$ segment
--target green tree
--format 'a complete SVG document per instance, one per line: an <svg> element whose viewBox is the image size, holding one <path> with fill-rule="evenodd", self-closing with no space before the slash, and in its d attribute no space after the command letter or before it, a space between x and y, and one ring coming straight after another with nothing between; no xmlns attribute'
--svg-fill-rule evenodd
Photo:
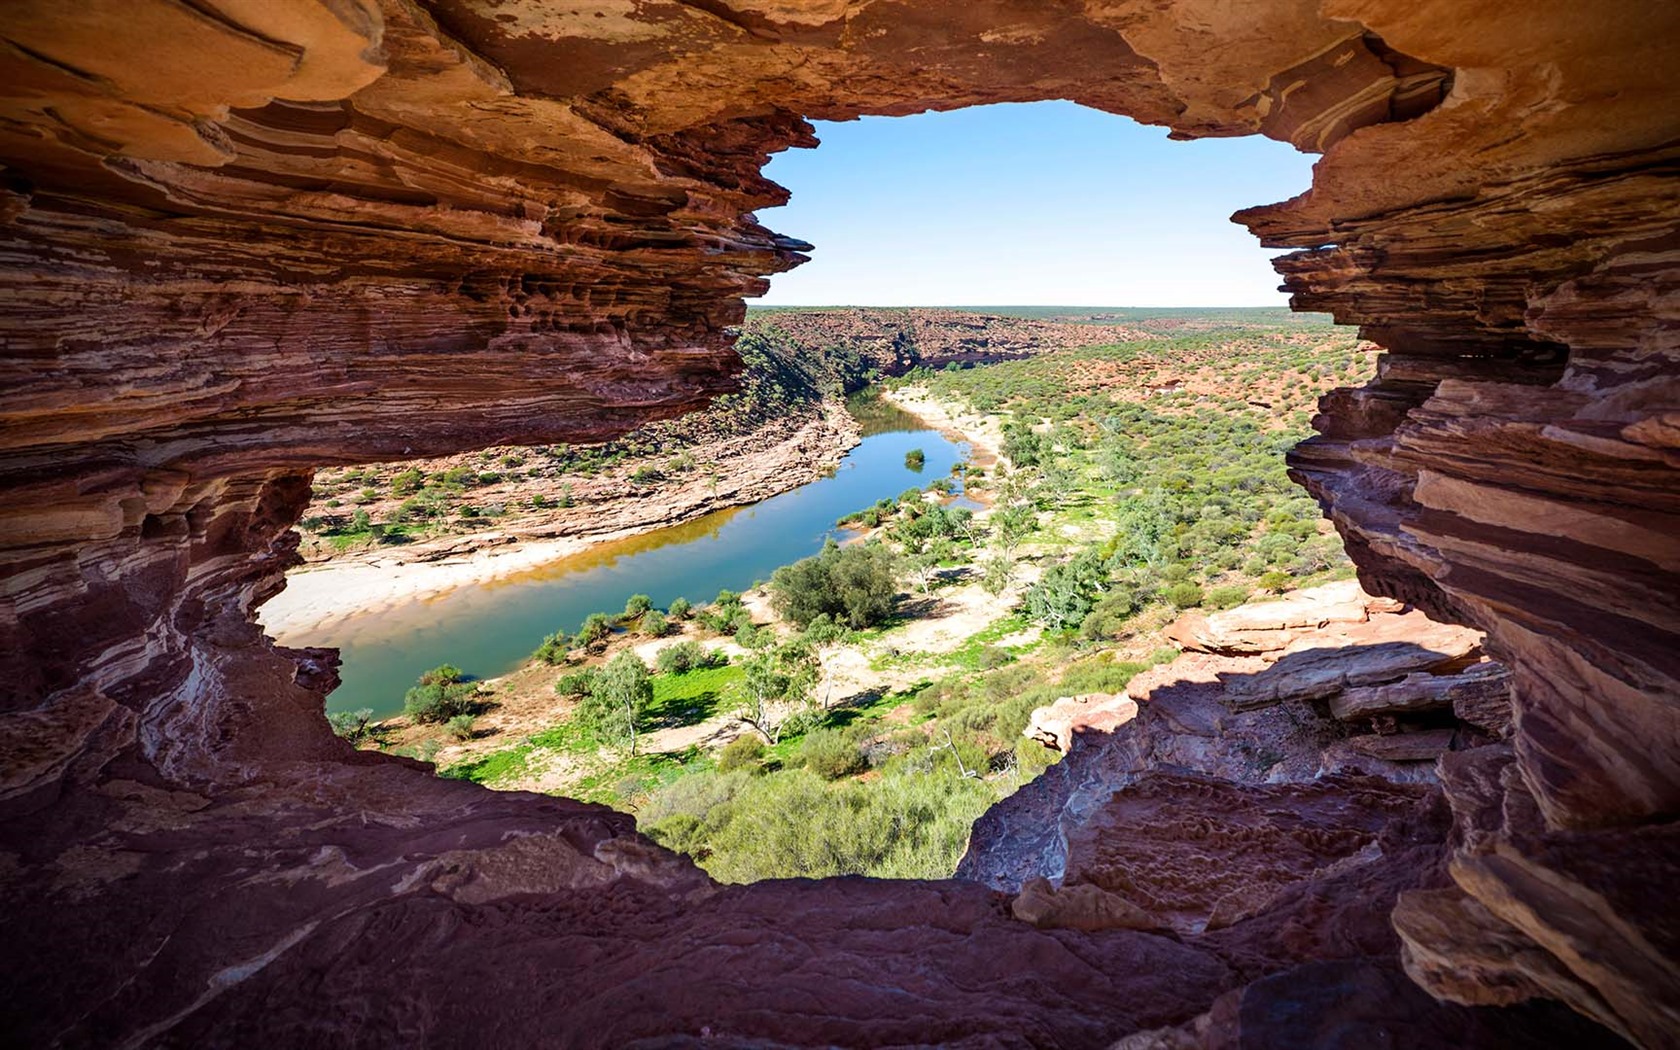
<svg viewBox="0 0 1680 1050"><path fill-rule="evenodd" d="M1008 557L1036 529L1036 515L1031 504L1016 504L999 508L993 515L991 520L995 544L1004 556Z"/></svg>
<svg viewBox="0 0 1680 1050"><path fill-rule="evenodd" d="M856 630L885 621L895 607L897 588L896 562L891 551L876 542L839 548L831 539L817 555L776 570L770 583L771 601L778 613L803 628L824 613Z"/></svg>
<svg viewBox="0 0 1680 1050"><path fill-rule="evenodd" d="M476 686L464 680L465 676L460 668L445 664L426 672L420 676L417 686L409 689L404 698L405 715L418 724L445 723L459 715L472 713L477 706L475 698Z"/></svg>
<svg viewBox="0 0 1680 1050"><path fill-rule="evenodd" d="M1009 587L1013 580L1015 564L1008 556L1000 555L987 559L982 566L981 586L989 594L997 596Z"/></svg>
<svg viewBox="0 0 1680 1050"><path fill-rule="evenodd" d="M653 601L647 594L635 594L628 599L624 608L624 618L633 619L646 613L653 608Z"/></svg>
<svg viewBox="0 0 1680 1050"><path fill-rule="evenodd" d="M918 448L909 451L905 457L905 466L912 471L920 473L925 465L925 454L923 450Z"/></svg>
<svg viewBox="0 0 1680 1050"><path fill-rule="evenodd" d="M1048 568L1037 582L1027 589L1023 599L1028 615L1052 630L1063 630L1080 624L1093 609L1097 595L1107 584L1106 567L1099 551L1089 548L1071 559Z"/></svg>
<svg viewBox="0 0 1680 1050"><path fill-rule="evenodd" d="M602 613L591 613L584 621L575 639L580 646L592 646L610 636L612 630L610 618Z"/></svg>
<svg viewBox="0 0 1680 1050"><path fill-rule="evenodd" d="M802 723L810 705L811 692L816 682L819 666L811 646L795 641L773 650L756 653L742 662L743 675L735 687L740 703L737 717L761 735L766 743L774 745L791 725Z"/></svg>
<svg viewBox="0 0 1680 1050"><path fill-rule="evenodd" d="M533 659L551 666L558 664L565 660L570 651L570 639L562 632L557 632L546 636L533 654Z"/></svg>
<svg viewBox="0 0 1680 1050"><path fill-rule="evenodd" d="M598 671L588 693L577 709L577 717L596 734L597 738L610 745L623 746L627 744L631 755L637 754L637 733L639 721L654 695L645 665L633 652L622 651Z"/></svg>
<svg viewBox="0 0 1680 1050"><path fill-rule="evenodd" d="M357 744L372 735L370 728L373 711L369 708L363 708L354 711L336 712L328 714L328 722L335 734L353 745Z"/></svg>
<svg viewBox="0 0 1680 1050"><path fill-rule="evenodd" d="M955 550L952 542L942 536L927 542L918 550L910 554L908 561L911 568L923 593L929 593L937 571L944 562L954 556Z"/></svg>

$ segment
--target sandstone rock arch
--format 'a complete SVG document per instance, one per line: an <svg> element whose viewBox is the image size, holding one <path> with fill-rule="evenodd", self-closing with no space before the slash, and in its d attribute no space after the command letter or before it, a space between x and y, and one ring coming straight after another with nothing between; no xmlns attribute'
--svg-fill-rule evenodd
<svg viewBox="0 0 1680 1050"><path fill-rule="evenodd" d="M1338 524L1369 586L1486 630L1516 675L1516 736L1446 771L1455 824L1450 884L1404 899L1397 920L1418 977L1438 996L1485 1003L1550 996L1652 1046L1676 1039L1673 886L1680 784L1680 326L1676 322L1680 139L1670 5L1362 0L971 2L948 0L297 0L95 0L79 6L21 2L0 13L0 206L4 243L0 427L4 864L17 946L59 945L54 966L9 968L5 980L34 1004L31 1035L81 1042L189 1039L213 1030L298 1031L436 1006L436 974L374 1007L333 994L288 1000L300 968L492 915L577 945L614 936L588 914L612 901L712 901L685 921L696 951L730 921L761 929L774 908L748 893L716 899L696 872L636 841L624 819L583 806L482 793L344 752L318 715L331 660L272 648L251 623L251 607L279 588L313 467L527 441L588 440L694 407L729 385L740 300L810 247L762 228L750 213L781 198L758 172L769 151L812 143L805 119L1063 97L1198 136L1262 133L1323 154L1308 194L1237 216L1269 245L1300 249L1277 264L1299 307L1330 311L1391 351L1376 382L1334 394L1292 466ZM1015 989L1008 1009L1078 1014L1034 1030L1072 1042L1184 1019L1255 972L1138 937L1087 948L1134 970L1177 966L1190 993L1151 987L1155 1005L1095 1021L1119 990ZM810 915L917 910L888 888L807 888L792 896ZM966 889L906 889L974 935L1013 938ZM935 989L921 1040L968 1038L958 981ZM861 1041L881 1002L856 988L826 1038ZM919 950L857 941L831 945L830 961L885 953L913 985ZM751 1004L751 952L723 968L731 992ZM445 1032L482 1007L461 1000L428 1015ZM671 995L647 1035L686 1031ZM484 969L468 985L510 995L507 975Z"/></svg>

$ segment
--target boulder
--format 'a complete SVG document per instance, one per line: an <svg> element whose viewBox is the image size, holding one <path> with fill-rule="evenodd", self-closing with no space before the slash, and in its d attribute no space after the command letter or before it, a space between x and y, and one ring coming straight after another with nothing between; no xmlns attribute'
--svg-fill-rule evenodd
<svg viewBox="0 0 1680 1050"><path fill-rule="evenodd" d="M1485 711L1502 703L1509 708L1510 677L1501 664L1489 661L1474 665L1457 674L1412 673L1396 682L1373 686L1358 686L1344 690L1330 699L1330 710L1339 720L1352 721L1373 716L1451 710L1456 713L1461 703L1466 710Z"/></svg>
<svg viewBox="0 0 1680 1050"><path fill-rule="evenodd" d="M1022 734L1066 755L1071 750L1073 734L1080 731L1111 732L1137 715L1137 703L1123 695L1099 694L1085 694L1059 698L1050 705L1034 709Z"/></svg>
<svg viewBox="0 0 1680 1050"><path fill-rule="evenodd" d="M1289 593L1279 599L1246 604L1210 614L1190 610L1168 627L1166 635L1182 649L1230 655L1256 654L1283 650L1299 638L1333 624L1356 624L1368 621L1374 613L1398 613L1402 608L1399 602L1366 594L1355 579Z"/></svg>
<svg viewBox="0 0 1680 1050"><path fill-rule="evenodd" d="M1298 636L1279 652L1266 654L1270 665L1257 674L1233 673L1224 676L1229 700L1234 708L1245 709L1295 699L1327 699L1350 688L1395 682L1413 673L1455 670L1480 652L1481 634L1473 629L1433 621L1419 611L1385 614L1351 625L1336 625Z"/></svg>

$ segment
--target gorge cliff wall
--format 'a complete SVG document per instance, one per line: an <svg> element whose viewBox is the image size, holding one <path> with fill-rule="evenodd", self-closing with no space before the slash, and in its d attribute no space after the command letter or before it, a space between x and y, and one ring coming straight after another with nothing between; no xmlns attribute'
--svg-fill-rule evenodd
<svg viewBox="0 0 1680 1050"><path fill-rule="evenodd" d="M1494 0L1087 0L1066 4L876 0L539 3L535 0L97 0L11 3L0 14L0 336L0 566L0 796L8 1029L40 1044L319 1042L551 1038L580 1045L708 1036L798 1044L987 1041L1086 1046L1201 1015L1233 988L1265 986L1274 1015L1329 1009L1335 924L1298 952L1195 946L1143 932L1037 931L970 885L849 883L717 890L689 865L637 839L630 820L592 807L442 783L402 761L357 755L330 735L321 714L332 654L276 649L252 623L253 608L282 587L314 469L523 443L595 441L700 406L733 386L732 330L769 275L805 261L809 245L763 228L751 214L786 197L759 173L770 152L816 144L807 121L1061 97L1196 136L1264 134L1321 154L1309 192L1236 216L1272 247L1296 307L1331 313L1389 351L1376 381L1331 395L1292 468L1340 528L1368 589L1480 629L1514 682L1511 741L1443 758L1439 880L1352 897L1404 940L1410 975L1437 998L1474 1005L1558 1001L1645 1045L1677 1044L1680 929L1669 901L1680 853L1680 225L1679 9L1635 0L1514 5ZM1368 1000L1423 1017L1435 1000L1378 974L1355 989ZM1461 1045L1498 1027L1480 1013L1429 1038Z"/></svg>

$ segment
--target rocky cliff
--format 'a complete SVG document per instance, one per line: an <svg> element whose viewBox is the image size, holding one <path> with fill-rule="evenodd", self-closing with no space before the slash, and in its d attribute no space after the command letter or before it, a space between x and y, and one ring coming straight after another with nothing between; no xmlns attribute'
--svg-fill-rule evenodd
<svg viewBox="0 0 1680 1050"><path fill-rule="evenodd" d="M1678 8L1635 0L1514 5L1493 0L1086 0L1063 4L874 0L541 3L537 0L92 0L72 6L26 0L1 10L0 486L0 680L4 1027L33 1044L633 1043L639 1039L803 1044L1099 1045L1146 1028L1159 1040L1325 1045L1409 1026L1412 1045L1583 1039L1558 1002L1646 1045L1675 1045L1680 705L1680 258ZM1230 926L1223 948L1135 930L1035 928L975 885L818 884L718 890L635 836L628 818L544 798L492 795L341 746L320 716L331 654L275 649L252 624L252 608L281 588L314 468L528 443L594 441L698 406L733 385L732 329L767 276L803 261L808 245L762 228L751 213L785 197L759 170L771 151L815 144L805 118L835 118L1062 97L1197 136L1262 133L1321 154L1309 193L1237 216L1271 246L1297 307L1330 312L1390 351L1375 382L1331 395L1293 468L1333 517L1371 590L1482 631L1514 687L1510 741L1449 754L1416 822L1388 840L1441 860L1431 875L1301 898ZM1117 830L1174 796L1339 813L1366 829L1407 792L1337 801L1330 781L1317 793L1172 784L1116 814ZM1393 925L1404 941L1409 981L1377 950Z"/></svg>

